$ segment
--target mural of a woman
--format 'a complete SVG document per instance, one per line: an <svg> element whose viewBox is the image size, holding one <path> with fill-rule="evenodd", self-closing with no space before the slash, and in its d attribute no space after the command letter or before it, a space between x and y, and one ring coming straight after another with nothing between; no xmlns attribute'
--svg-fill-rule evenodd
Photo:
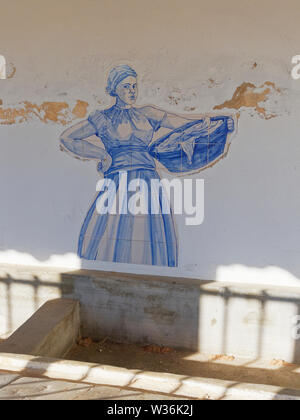
<svg viewBox="0 0 300 420"><path fill-rule="evenodd" d="M150 188L151 180L160 178L156 169L156 160L160 161L171 173L188 172L202 168L212 163L225 153L227 138L227 134L234 130L234 123L231 118L225 117L198 119L185 118L151 106L135 106L138 94L137 73L125 64L112 69L109 74L106 89L108 94L115 98L115 104L108 109L95 111L87 119L66 130L61 136L60 140L64 149L81 158L98 161L98 168L106 179L112 179L119 190L119 173L126 171L128 184L135 179L142 179ZM78 251L79 256L84 259L120 263L143 264L174 267L178 266L178 245L172 212L164 213L161 208L157 214L150 213L134 215L126 212L118 214L102 214L97 211L97 203L104 191L100 191L97 195L86 217L80 232ZM154 134L161 128L169 129L170 133L153 142ZM95 143L88 140L93 136L97 136L99 141ZM158 205L162 206L162 200L160 196ZM129 194L126 200L131 199Z"/></svg>

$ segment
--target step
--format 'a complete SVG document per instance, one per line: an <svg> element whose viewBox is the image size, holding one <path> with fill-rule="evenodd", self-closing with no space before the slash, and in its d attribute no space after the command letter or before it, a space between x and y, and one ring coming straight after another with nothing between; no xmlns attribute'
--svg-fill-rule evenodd
<svg viewBox="0 0 300 420"><path fill-rule="evenodd" d="M56 299L45 303L40 309L36 311L32 317L27 320L24 324L7 339L0 343L0 353L12 353L33 355L55 357L63 357L75 343L80 333L80 325L79 302L74 300L66 299Z"/></svg>
<svg viewBox="0 0 300 420"><path fill-rule="evenodd" d="M300 400L300 390L296 390L257 384L240 383L215 379L191 377L179 375L132 370L110 366L98 365L87 363L22 355L0 354L0 371L12 372L27 376L38 378L44 378L67 381L73 381L77 383L113 386L126 389L139 390L189 398L212 400Z"/></svg>

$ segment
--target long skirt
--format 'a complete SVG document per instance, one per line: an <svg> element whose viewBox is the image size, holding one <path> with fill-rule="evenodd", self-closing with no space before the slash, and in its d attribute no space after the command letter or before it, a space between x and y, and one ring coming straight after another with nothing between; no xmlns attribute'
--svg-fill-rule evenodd
<svg viewBox="0 0 300 420"><path fill-rule="evenodd" d="M147 187L148 209L147 214L133 214L129 211L125 212L117 211L115 215L110 212L99 211L99 203L105 191L100 191L88 212L82 227L79 239L78 254L82 259L119 263L142 264L159 266L178 267L178 247L172 211L165 212L161 195L157 198L158 208L154 215L150 208L152 189L151 179L160 180L159 176L155 170L138 169L127 171L127 187L132 180L143 180ZM128 192L127 196L121 198L120 187L120 178L119 173L113 173L105 178L114 181L116 194L119 203L118 208L124 209L124 203L127 208L134 192Z"/></svg>

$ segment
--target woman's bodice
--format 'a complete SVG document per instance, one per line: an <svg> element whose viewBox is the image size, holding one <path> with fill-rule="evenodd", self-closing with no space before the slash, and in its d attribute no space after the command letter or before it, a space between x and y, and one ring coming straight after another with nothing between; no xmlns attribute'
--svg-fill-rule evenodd
<svg viewBox="0 0 300 420"><path fill-rule="evenodd" d="M127 170L140 168L151 169L155 169L155 161L149 153L149 145L153 138L154 132L160 128L166 112L164 112L152 107L131 108L127 109L121 108L116 105L106 110L96 111L90 115L88 120L95 128L104 145L106 150L110 155L112 159L112 163L107 174L121 170Z"/></svg>

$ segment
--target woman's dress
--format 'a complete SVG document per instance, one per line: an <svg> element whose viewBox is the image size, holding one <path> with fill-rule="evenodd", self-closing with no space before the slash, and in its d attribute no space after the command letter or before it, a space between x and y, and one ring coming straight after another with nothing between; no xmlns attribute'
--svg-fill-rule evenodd
<svg viewBox="0 0 300 420"><path fill-rule="evenodd" d="M159 159L167 168L169 163L171 172L184 172L194 168L193 163L193 154L199 145L202 156L204 149L207 157L209 148L216 143L214 139L210 142L206 123L202 120L195 121L175 130L158 141L152 142L154 133L161 128L167 113L150 106L124 109L116 105L106 110L96 111L88 117L88 127L77 130L75 138L78 143L89 135L95 134L100 138L112 161L109 169L104 172L104 178L114 181L118 196L119 188L120 172L127 172L127 187L132 180L142 180L148 187L146 191L148 207L147 214L140 214L134 215L129 212L118 212L114 214L101 212L97 206L98 200L104 192L100 191L97 195L85 219L79 236L78 253L81 258L88 260L96 260L110 262L152 265L174 267L178 266L178 245L172 212L163 212L163 190L157 198L159 210L151 215L151 190L152 180L159 181L160 177L156 171L156 164L155 159ZM227 136L227 131L218 152L213 155L210 160L206 158L196 165L205 166L223 153ZM126 208L133 192L124 197L119 197L120 202L117 208ZM96 147L92 146L89 153L89 143L85 141L83 158L92 155ZM77 150L72 150L62 139L62 143L69 151L79 154ZM185 158L184 168L183 165L183 154Z"/></svg>

